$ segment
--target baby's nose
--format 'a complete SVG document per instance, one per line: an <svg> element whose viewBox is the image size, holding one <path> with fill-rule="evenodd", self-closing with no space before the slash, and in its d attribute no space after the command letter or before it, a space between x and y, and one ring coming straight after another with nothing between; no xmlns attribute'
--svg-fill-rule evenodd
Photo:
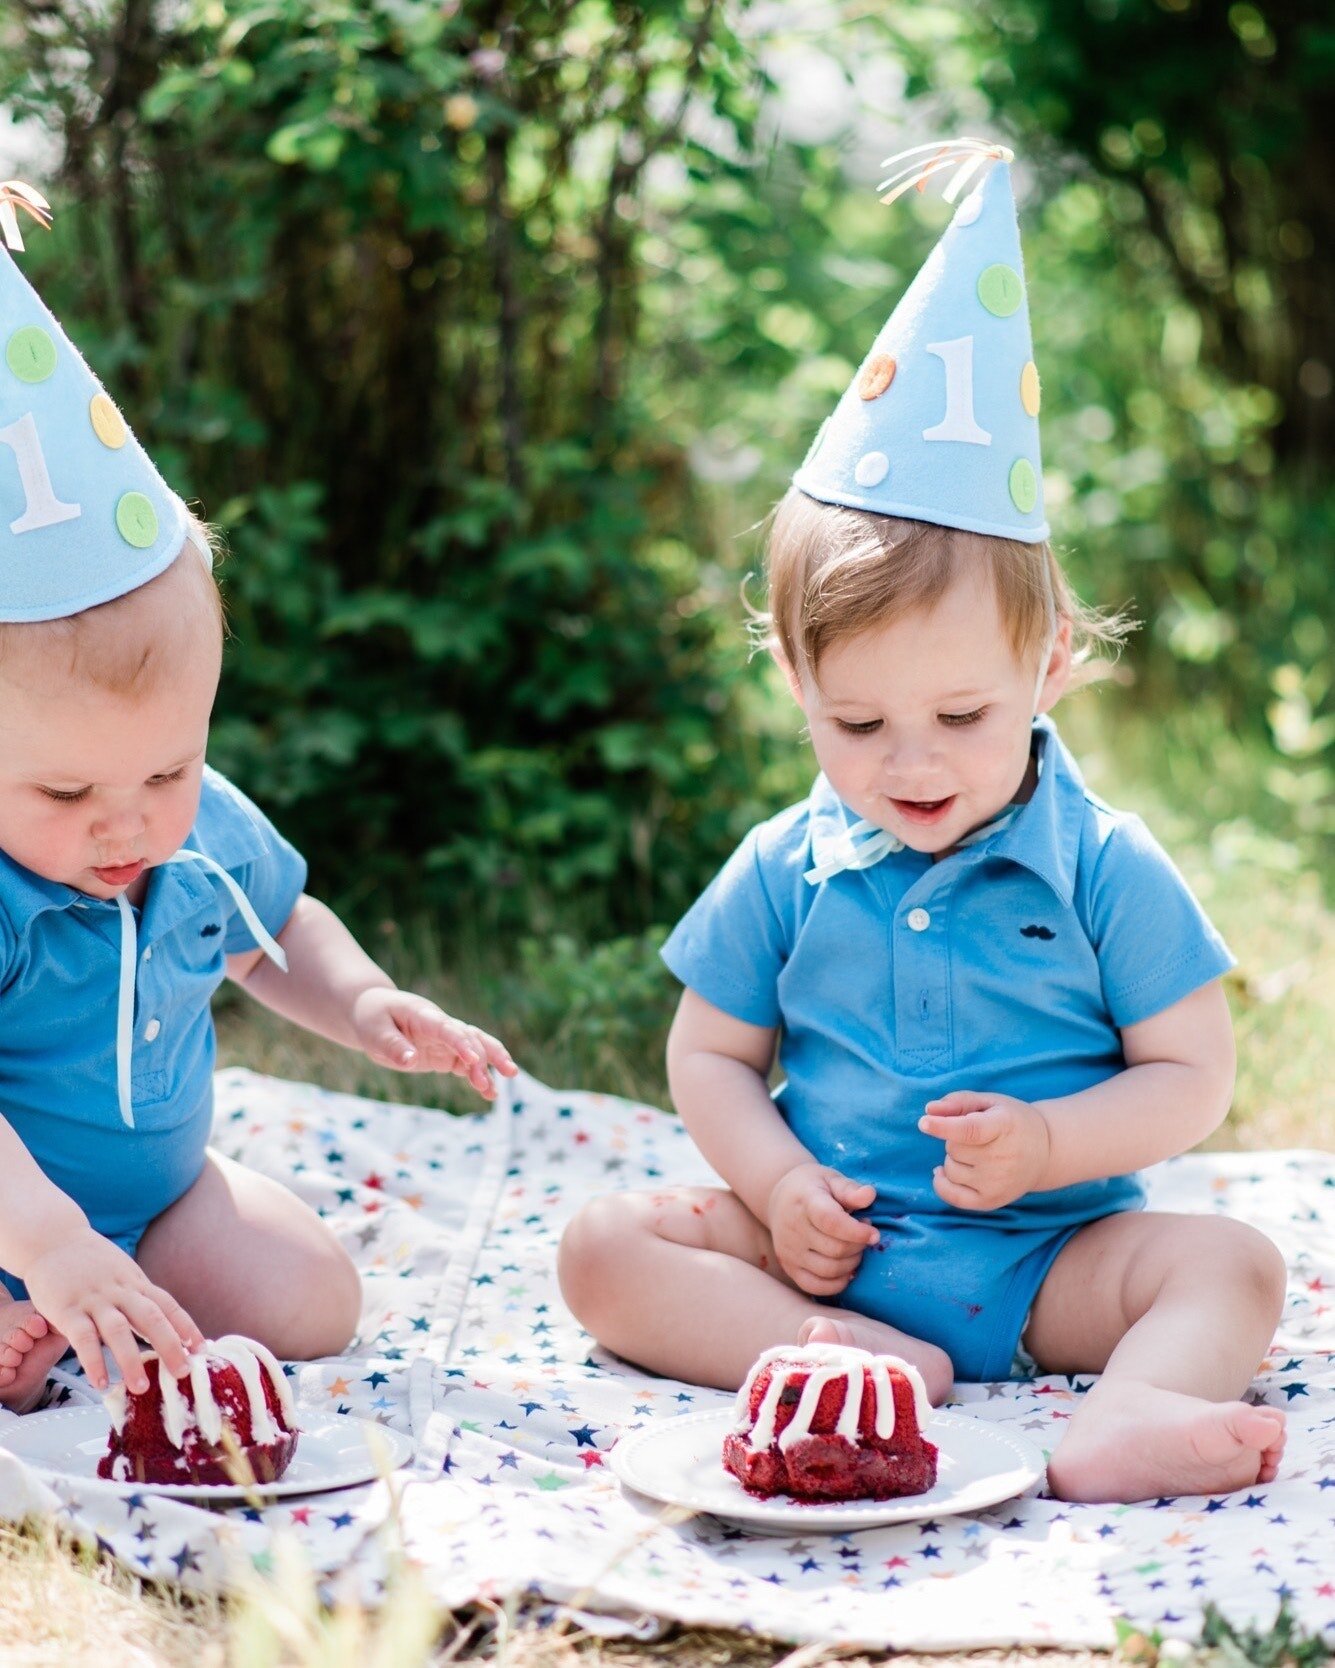
<svg viewBox="0 0 1335 1668"><path fill-rule="evenodd" d="M936 763L937 750L934 744L926 738L900 736L887 743L883 755L884 768L887 774L901 780L921 776L927 773Z"/></svg>
<svg viewBox="0 0 1335 1668"><path fill-rule="evenodd" d="M105 808L94 821L91 831L94 839L105 844L118 844L135 840L142 834L145 825L142 813L136 806Z"/></svg>

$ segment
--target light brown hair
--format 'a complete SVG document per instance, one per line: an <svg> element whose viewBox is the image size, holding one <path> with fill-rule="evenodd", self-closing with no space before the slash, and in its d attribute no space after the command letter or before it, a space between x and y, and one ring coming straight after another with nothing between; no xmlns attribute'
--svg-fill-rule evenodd
<svg viewBox="0 0 1335 1668"><path fill-rule="evenodd" d="M221 542L212 528L189 514L184 546L167 569L144 585L111 600L66 617L45 621L0 623L0 668L9 659L16 672L21 655L35 651L56 660L42 663L73 680L93 685L117 696L134 696L150 692L179 665L178 653L196 651L189 628L216 626L220 639L226 635L224 607L213 570Z"/></svg>
<svg viewBox="0 0 1335 1668"><path fill-rule="evenodd" d="M1063 618L1072 623L1074 683L1092 681L1105 667L1100 651L1114 656L1134 624L1127 615L1090 609L1077 598L1048 542L1036 544L826 504L791 487L771 517L766 563L769 612L752 616L763 643L779 651L797 673L816 677L822 656L835 644L914 611L933 608L961 572L990 573L1012 650L1020 664L1035 662Z"/></svg>

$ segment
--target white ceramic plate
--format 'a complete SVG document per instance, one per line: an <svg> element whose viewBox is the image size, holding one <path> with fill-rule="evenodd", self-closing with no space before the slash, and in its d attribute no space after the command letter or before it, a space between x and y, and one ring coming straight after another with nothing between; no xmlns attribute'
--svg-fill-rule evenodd
<svg viewBox="0 0 1335 1668"><path fill-rule="evenodd" d="M367 1482L406 1463L414 1451L410 1439L391 1428L343 1414L303 1412L299 1443L291 1464L280 1480L250 1488L229 1484L155 1484L107 1481L96 1477L97 1463L108 1447L109 1419L103 1407L87 1405L32 1413L0 1429L0 1444L44 1475L94 1483L127 1495L133 1493L222 1502L317 1493Z"/></svg>
<svg viewBox="0 0 1335 1668"><path fill-rule="evenodd" d="M963 1415L935 1413L924 1432L940 1448L936 1486L924 1494L881 1501L802 1503L783 1496L763 1500L750 1496L721 1463L722 1441L734 1418L731 1408L721 1408L657 1423L621 1438L610 1453L611 1468L626 1487L658 1500L742 1524L759 1533L838 1532L978 1511L1022 1493L1045 1475L1045 1458L1029 1441L1003 1428Z"/></svg>

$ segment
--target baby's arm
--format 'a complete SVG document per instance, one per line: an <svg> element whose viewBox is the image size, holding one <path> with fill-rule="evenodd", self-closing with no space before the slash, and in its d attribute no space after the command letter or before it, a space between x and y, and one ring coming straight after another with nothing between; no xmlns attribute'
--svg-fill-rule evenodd
<svg viewBox="0 0 1335 1668"><path fill-rule="evenodd" d="M1124 1028L1120 1034L1127 1068L1102 1082L1072 1095L1031 1103L999 1095L962 1090L930 1104L919 1128L946 1141L945 1159L936 1176L936 1191L947 1202L964 1209L993 1210L1025 1194L1128 1173L1187 1150L1216 1129L1228 1112L1234 1083L1235 1051L1231 1020L1221 982L1213 980L1154 1016Z"/></svg>
<svg viewBox="0 0 1335 1668"><path fill-rule="evenodd" d="M782 1268L801 1289L813 1295L832 1295L847 1287L867 1246L879 1238L875 1229L849 1214L872 1204L875 1190L820 1164L789 1130L768 1092L767 1076L774 1054L777 1031L735 1019L688 988L684 992L668 1039L667 1060L671 1094L685 1126L708 1161L759 1221L770 1230Z"/></svg>
<svg viewBox="0 0 1335 1668"><path fill-rule="evenodd" d="M491 1068L513 1077L517 1069L501 1042L479 1029L452 1018L427 999L399 990L386 973L370 958L329 908L303 893L277 938L289 962L286 974L257 951L227 957L228 974L267 1007L307 1029L350 1048L361 1050L376 1063L402 1071L442 1071L459 1073L488 1099L496 1094Z"/></svg>
<svg viewBox="0 0 1335 1668"><path fill-rule="evenodd" d="M202 1332L170 1294L152 1283L128 1254L92 1228L83 1210L45 1176L7 1121L0 1117L0 1265L24 1282L36 1311L73 1346L93 1388L106 1389L108 1378L100 1346L107 1344L129 1388L138 1393L148 1387L136 1335L157 1351L167 1369L178 1377L188 1369L187 1351L202 1346Z"/></svg>

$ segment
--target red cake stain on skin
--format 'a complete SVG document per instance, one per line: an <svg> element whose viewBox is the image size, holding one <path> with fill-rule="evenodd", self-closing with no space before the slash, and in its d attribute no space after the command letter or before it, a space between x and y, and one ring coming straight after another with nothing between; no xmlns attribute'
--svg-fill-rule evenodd
<svg viewBox="0 0 1335 1668"><path fill-rule="evenodd" d="M285 1472L297 1448L298 1432L290 1394L281 1368L269 1351L247 1339L231 1336L210 1342L190 1358L190 1371L178 1381L165 1373L156 1354L142 1358L149 1386L138 1395L117 1384L106 1397L112 1424L108 1446L97 1467L99 1477L123 1482L217 1484L276 1481Z"/></svg>
<svg viewBox="0 0 1335 1668"><path fill-rule="evenodd" d="M823 1344L770 1350L756 1363L738 1395L735 1427L724 1439L723 1464L749 1492L764 1499L780 1493L805 1501L884 1499L927 1492L935 1484L938 1449L922 1435L930 1411L921 1377L907 1361L839 1346Z"/></svg>

